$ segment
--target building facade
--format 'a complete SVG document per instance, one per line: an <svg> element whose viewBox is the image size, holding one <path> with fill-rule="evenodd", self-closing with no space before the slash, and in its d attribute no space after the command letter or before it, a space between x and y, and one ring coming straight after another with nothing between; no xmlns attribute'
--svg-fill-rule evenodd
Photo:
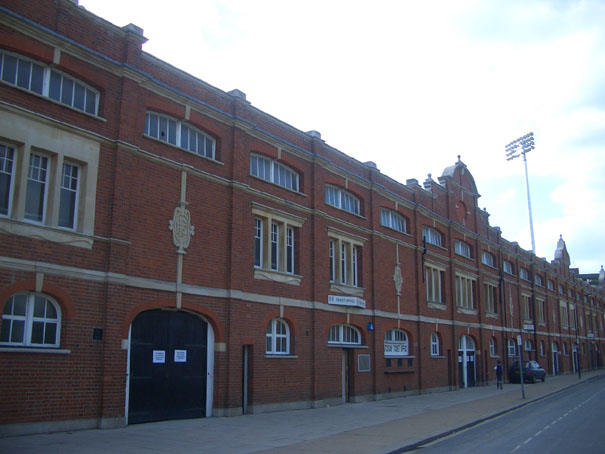
<svg viewBox="0 0 605 454"><path fill-rule="evenodd" d="M489 225L489 214L478 207L479 193L468 167L459 159L436 180L397 182L380 172L374 162L361 163L325 143L317 131L303 132L255 108L238 89L226 93L142 51L143 31L132 24L119 28L68 0L26 2L4 0L0 2L0 205L0 435L96 427L111 428L139 422L305 408L475 386L495 381L494 366L499 359L508 367L519 356L538 360L551 375L602 366L605 271L586 276L571 268L564 240L558 240L552 262L538 257L502 237L500 229Z"/></svg>

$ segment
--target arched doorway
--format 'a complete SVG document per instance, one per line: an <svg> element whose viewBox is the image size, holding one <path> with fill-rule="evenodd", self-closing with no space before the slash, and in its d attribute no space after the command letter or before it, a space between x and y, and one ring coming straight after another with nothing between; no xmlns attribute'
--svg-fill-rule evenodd
<svg viewBox="0 0 605 454"><path fill-rule="evenodd" d="M458 361L459 367L459 383L461 388L466 388L475 386L476 380L475 355L475 344L473 339L471 336L465 335L459 339Z"/></svg>
<svg viewBox="0 0 605 454"><path fill-rule="evenodd" d="M207 379L209 359L208 350L208 323L198 316L184 311L166 310L151 310L140 313L132 322L130 334L128 404L128 424L165 420L204 417L206 414Z"/></svg>

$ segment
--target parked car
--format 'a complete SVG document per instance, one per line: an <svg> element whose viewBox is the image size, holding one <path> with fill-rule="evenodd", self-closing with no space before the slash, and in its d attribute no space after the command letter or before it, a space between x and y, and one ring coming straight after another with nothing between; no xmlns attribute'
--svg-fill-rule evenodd
<svg viewBox="0 0 605 454"><path fill-rule="evenodd" d="M539 379L543 382L545 381L546 373L544 369L540 365L537 361L523 361L523 378L524 382L528 382L535 383ZM515 361L510 369L510 373L509 377L511 382L520 382L520 373L519 362Z"/></svg>

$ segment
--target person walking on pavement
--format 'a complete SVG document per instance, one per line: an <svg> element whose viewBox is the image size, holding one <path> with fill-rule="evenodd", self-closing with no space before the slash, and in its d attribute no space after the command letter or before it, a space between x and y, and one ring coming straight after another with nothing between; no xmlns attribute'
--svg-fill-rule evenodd
<svg viewBox="0 0 605 454"><path fill-rule="evenodd" d="M501 360L497 360L497 363L494 369L495 369L496 373L497 381L497 388L499 389L503 389L503 370Z"/></svg>

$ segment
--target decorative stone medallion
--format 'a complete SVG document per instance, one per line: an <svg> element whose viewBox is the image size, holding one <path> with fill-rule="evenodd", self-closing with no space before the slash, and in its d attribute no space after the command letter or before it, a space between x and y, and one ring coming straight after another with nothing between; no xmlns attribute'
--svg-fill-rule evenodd
<svg viewBox="0 0 605 454"><path fill-rule="evenodd" d="M395 286L396 291L398 296L402 295L401 294L401 290L403 282L403 278L399 264L398 262L395 266L394 270L393 279Z"/></svg>
<svg viewBox="0 0 605 454"><path fill-rule="evenodd" d="M169 228L173 233L173 239L174 243L177 248L177 253L185 254L185 249L189 246L191 238L194 234L194 226L191 225L190 212L186 209L184 205L182 205L175 208L172 220L169 221Z"/></svg>

